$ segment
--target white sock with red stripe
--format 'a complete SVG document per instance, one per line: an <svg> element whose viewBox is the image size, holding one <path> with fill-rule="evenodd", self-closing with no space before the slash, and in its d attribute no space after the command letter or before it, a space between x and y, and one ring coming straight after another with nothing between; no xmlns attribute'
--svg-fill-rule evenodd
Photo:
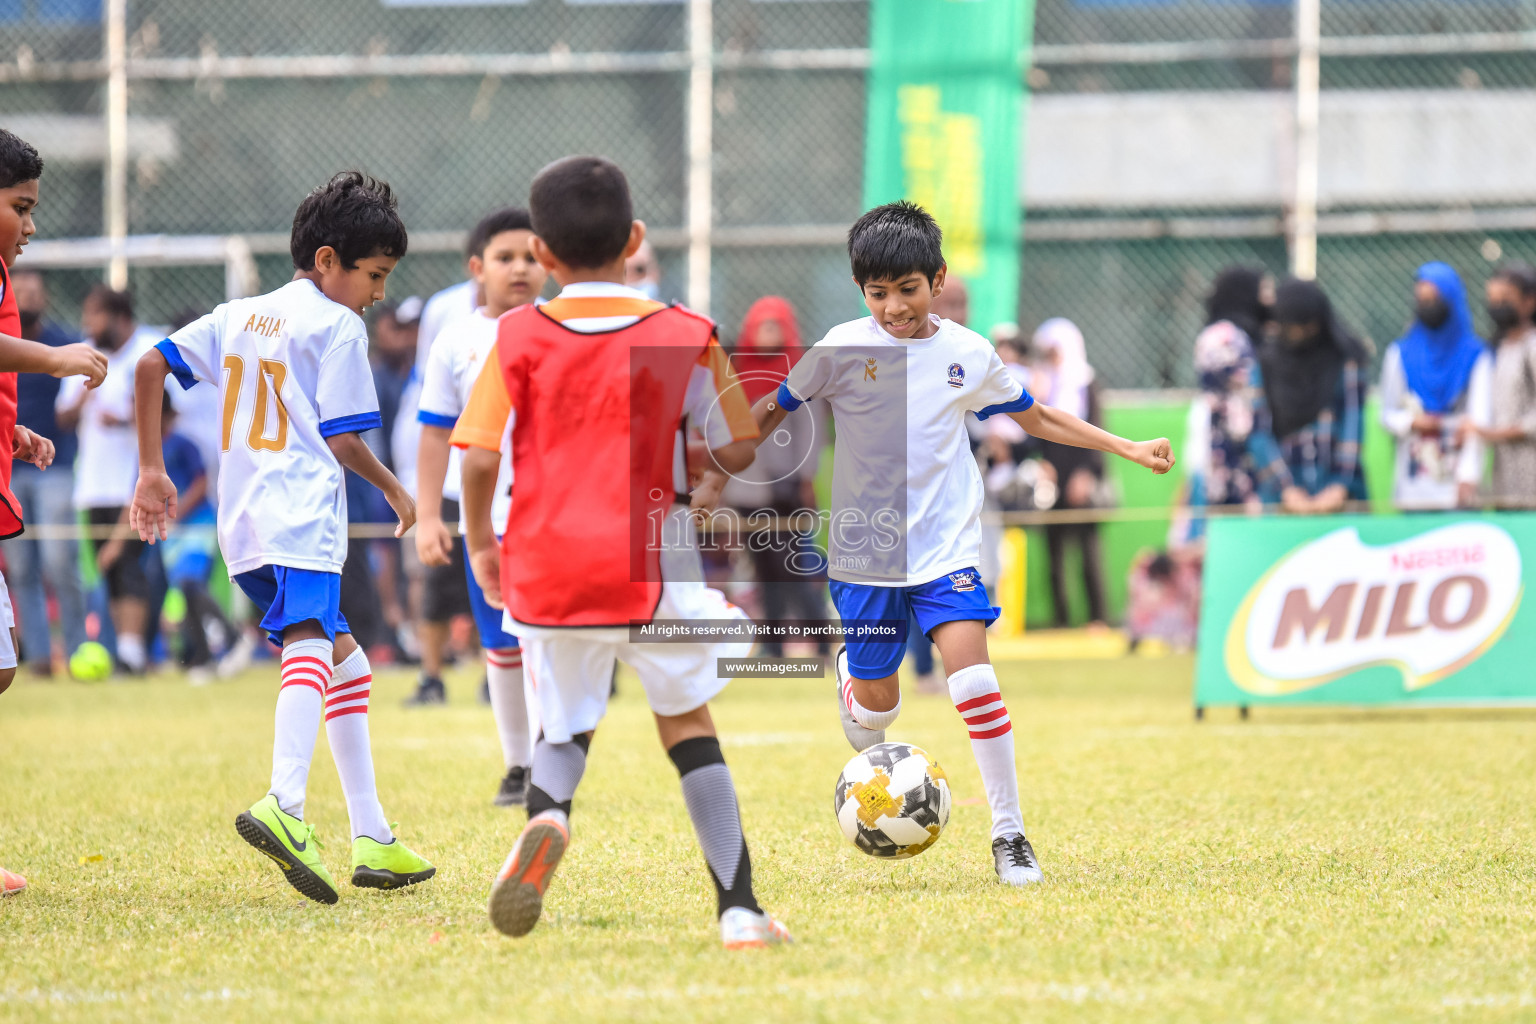
<svg viewBox="0 0 1536 1024"><path fill-rule="evenodd" d="M353 837L368 836L382 843L390 842L393 836L377 796L368 722L368 711L372 678L370 666L363 648L359 647L336 668L326 696L325 721L327 736L346 800Z"/></svg>
<svg viewBox="0 0 1536 1024"><path fill-rule="evenodd" d="M990 664L979 664L962 669L947 677L951 698L966 723L993 819L992 839L1023 831L1015 758L1015 746L1009 714L1001 696L995 671Z"/></svg>
<svg viewBox="0 0 1536 1024"><path fill-rule="evenodd" d="M897 718L901 709L901 700L899 694L897 702L892 708L882 711L874 711L863 706L853 694L851 677L840 680L840 694L852 717L862 727L869 730L879 730L888 728Z"/></svg>
<svg viewBox="0 0 1536 1024"><path fill-rule="evenodd" d="M308 639L287 643L282 650L281 684L276 704L271 792L284 812L303 819L307 779L321 718L324 691L331 678L332 644L325 639Z"/></svg>
<svg viewBox="0 0 1536 1024"><path fill-rule="evenodd" d="M529 711L525 693L521 650L516 648L485 649L491 707L503 750L506 769L529 767L532 761L532 738L529 726Z"/></svg>

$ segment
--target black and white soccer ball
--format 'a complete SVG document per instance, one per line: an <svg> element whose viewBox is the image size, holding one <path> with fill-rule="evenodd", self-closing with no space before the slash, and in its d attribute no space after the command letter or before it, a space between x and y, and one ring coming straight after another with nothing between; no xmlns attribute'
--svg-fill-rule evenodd
<svg viewBox="0 0 1536 1024"><path fill-rule="evenodd" d="M903 859L915 856L936 843L949 818L952 797L944 770L919 746L887 741L868 748L851 758L837 781L834 796L834 811L844 835L865 853L878 858Z"/></svg>

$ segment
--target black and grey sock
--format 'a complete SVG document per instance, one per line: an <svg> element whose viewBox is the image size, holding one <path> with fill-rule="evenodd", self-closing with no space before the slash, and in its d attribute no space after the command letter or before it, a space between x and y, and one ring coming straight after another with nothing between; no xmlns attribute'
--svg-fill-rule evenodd
<svg viewBox="0 0 1536 1024"><path fill-rule="evenodd" d="M717 892L718 913L735 906L761 913L752 890L750 857L744 838L733 781L716 737L696 737L676 744L667 752L680 773L685 801Z"/></svg>
<svg viewBox="0 0 1536 1024"><path fill-rule="evenodd" d="M570 815L574 794L584 773L592 734L586 733L577 736L567 743L551 743L541 736L535 746L526 806L530 817L547 810L558 809Z"/></svg>

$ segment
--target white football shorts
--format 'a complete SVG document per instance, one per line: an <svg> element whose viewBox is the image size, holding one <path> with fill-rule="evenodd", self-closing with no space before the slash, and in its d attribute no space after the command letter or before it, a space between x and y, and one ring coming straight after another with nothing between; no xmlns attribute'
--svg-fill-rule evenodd
<svg viewBox="0 0 1536 1024"><path fill-rule="evenodd" d="M4 576L0 573L0 670L17 668L18 656L12 632L15 625L14 613Z"/></svg>
<svg viewBox="0 0 1536 1024"><path fill-rule="evenodd" d="M615 663L621 661L636 671L653 712L667 717L692 712L719 694L730 680L718 677L717 658L745 658L753 646L748 642L691 643L629 642L627 629L561 629L513 623L513 630L521 642L525 679L537 704L545 738L552 743L570 742L574 736L595 729L606 712ZM745 612L728 602L724 595L700 582L665 582L655 618L661 620L746 619Z"/></svg>

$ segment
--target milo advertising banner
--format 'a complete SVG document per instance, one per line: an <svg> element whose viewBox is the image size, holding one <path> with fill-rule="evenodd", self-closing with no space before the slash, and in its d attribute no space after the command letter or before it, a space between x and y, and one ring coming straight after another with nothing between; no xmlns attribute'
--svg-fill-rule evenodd
<svg viewBox="0 0 1536 1024"><path fill-rule="evenodd" d="M1364 516L1215 519L1211 522L1205 568L1195 699L1196 706L1282 704L1423 704L1468 705L1536 702L1536 611L1524 602L1523 567L1536 564L1536 514L1443 514L1376 518Z"/></svg>

